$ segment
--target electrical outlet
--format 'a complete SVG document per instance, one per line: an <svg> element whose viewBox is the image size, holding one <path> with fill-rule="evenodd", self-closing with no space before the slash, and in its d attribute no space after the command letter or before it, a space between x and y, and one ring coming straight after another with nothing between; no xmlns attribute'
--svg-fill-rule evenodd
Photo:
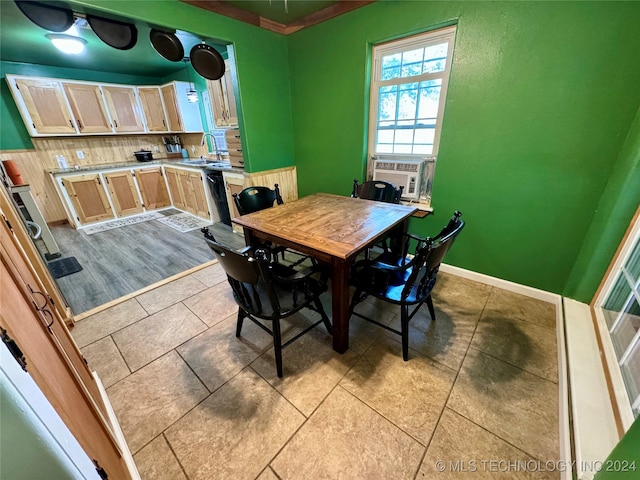
<svg viewBox="0 0 640 480"><path fill-rule="evenodd" d="M77 151L76 152L77 158L80 159L84 159L85 157L83 151L79 150Z"/></svg>
<svg viewBox="0 0 640 480"><path fill-rule="evenodd" d="M191 150L192 154L194 154L195 156L196 149L195 145L191 145Z"/></svg>
<svg viewBox="0 0 640 480"><path fill-rule="evenodd" d="M62 155L56 155L55 158L59 166L59 168L64 169L68 168L68 165L64 156Z"/></svg>
<svg viewBox="0 0 640 480"><path fill-rule="evenodd" d="M159 148L156 144L156 146L154 146L154 152L157 152L155 153L159 152Z"/></svg>

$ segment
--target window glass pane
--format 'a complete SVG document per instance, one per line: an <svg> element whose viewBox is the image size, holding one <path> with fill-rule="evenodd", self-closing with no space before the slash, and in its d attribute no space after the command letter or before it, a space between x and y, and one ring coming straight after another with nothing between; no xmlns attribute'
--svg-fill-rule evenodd
<svg viewBox="0 0 640 480"><path fill-rule="evenodd" d="M420 49L404 52L402 58L402 78L404 78L419 75L422 73L422 65L423 61L424 49L420 47Z"/></svg>
<svg viewBox="0 0 640 480"><path fill-rule="evenodd" d="M418 82L400 85L399 92L398 119L409 119L414 120L416 117L417 109L418 87Z"/></svg>
<svg viewBox="0 0 640 480"><path fill-rule="evenodd" d="M415 131L415 135L414 139L415 143L420 144L426 144L433 145L434 140L435 136L435 128L417 128Z"/></svg>
<svg viewBox="0 0 640 480"><path fill-rule="evenodd" d="M388 87L381 87L379 91L378 120L388 120L396 118L397 87L398 86L390 86Z"/></svg>
<svg viewBox="0 0 640 480"><path fill-rule="evenodd" d="M380 143L393 143L394 134L394 130L378 130L378 134L377 141Z"/></svg>
<svg viewBox="0 0 640 480"><path fill-rule="evenodd" d="M423 73L431 73L444 71L446 67L446 61L448 45L448 42L431 46L426 48L424 54Z"/></svg>
<svg viewBox="0 0 640 480"><path fill-rule="evenodd" d="M625 268L629 274L630 274L634 281L637 281L640 276L640 249L638 244L636 244L630 257L626 263Z"/></svg>
<svg viewBox="0 0 640 480"><path fill-rule="evenodd" d="M433 85L434 81L420 83L418 118L424 123L435 125L435 121L437 117L441 89L440 85ZM442 83L439 79L437 83Z"/></svg>
<svg viewBox="0 0 640 480"><path fill-rule="evenodd" d="M637 343L628 360L621 367L621 369L623 376L632 405L637 399L640 392L640 344Z"/></svg>
<svg viewBox="0 0 640 480"><path fill-rule="evenodd" d="M622 273L620 273L611 292L606 299L602 308L608 327L611 328L619 312L621 312L631 296L631 289Z"/></svg>
<svg viewBox="0 0 640 480"><path fill-rule="evenodd" d="M620 321L612 332L611 335L618 359L620 359L629 346L631 342L640 328L640 307L633 296L620 320Z"/></svg>
<svg viewBox="0 0 640 480"><path fill-rule="evenodd" d="M400 77L401 68L401 64L402 54L400 53L382 57L382 65L381 80L387 80Z"/></svg>
<svg viewBox="0 0 640 480"><path fill-rule="evenodd" d="M421 144L414 144L413 154L432 154L433 152L433 145Z"/></svg>
<svg viewBox="0 0 640 480"><path fill-rule="evenodd" d="M413 143L414 131L413 129L401 129L396 131L396 143L400 143L411 144Z"/></svg>

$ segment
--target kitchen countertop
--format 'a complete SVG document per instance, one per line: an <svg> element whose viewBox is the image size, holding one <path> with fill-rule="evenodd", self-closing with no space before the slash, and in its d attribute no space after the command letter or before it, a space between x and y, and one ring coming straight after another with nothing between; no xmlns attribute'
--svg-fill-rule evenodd
<svg viewBox="0 0 640 480"><path fill-rule="evenodd" d="M80 172L87 172L91 171L121 168L131 168L146 167L155 165L176 166L198 169L203 169L223 171L244 172L244 168L231 166L227 163L214 160L204 160L200 158L189 158L187 159L159 159L146 162L132 161L117 163L76 166L68 168L58 169L52 169L48 172L53 175Z"/></svg>

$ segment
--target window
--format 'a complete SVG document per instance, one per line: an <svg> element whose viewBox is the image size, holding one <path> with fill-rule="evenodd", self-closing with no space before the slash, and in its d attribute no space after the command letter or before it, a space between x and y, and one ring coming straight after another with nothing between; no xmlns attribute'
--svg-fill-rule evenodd
<svg viewBox="0 0 640 480"><path fill-rule="evenodd" d="M408 161L410 163L397 165L396 171L419 160L420 164L417 181L418 189L412 197L430 205L433 175L437 156L455 35L455 26L442 29L392 42L374 46L371 91L369 141L369 172L373 172L375 179L396 179L395 183L402 183L402 176L396 174L385 177L381 170L376 172L376 161L382 161L386 169L394 162ZM405 194L409 193L408 187L412 181L406 174Z"/></svg>
<svg viewBox="0 0 640 480"><path fill-rule="evenodd" d="M625 413L631 407L631 417L627 417L627 423L640 415L640 217L636 216L636 220L606 278L603 283L603 287L595 302L596 317L603 342L603 347L611 372L612 381L619 386L616 397L624 420Z"/></svg>

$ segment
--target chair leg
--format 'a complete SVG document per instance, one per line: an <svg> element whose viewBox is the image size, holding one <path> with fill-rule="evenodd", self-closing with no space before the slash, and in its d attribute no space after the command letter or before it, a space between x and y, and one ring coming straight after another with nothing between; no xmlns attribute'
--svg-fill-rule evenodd
<svg viewBox="0 0 640 480"><path fill-rule="evenodd" d="M281 336L280 323L278 318L273 321L273 337L277 374L280 379L283 377L282 356L282 347Z"/></svg>
<svg viewBox="0 0 640 480"><path fill-rule="evenodd" d="M355 308L355 307L359 302L359 298L362 293L362 291L360 288L356 288L353 295L350 306L349 311L349 316L351 317Z"/></svg>
<svg viewBox="0 0 640 480"><path fill-rule="evenodd" d="M237 322L236 333L236 337L240 337L241 335L241 330L243 325L243 321L245 314L243 310L239 308L238 311Z"/></svg>
<svg viewBox="0 0 640 480"><path fill-rule="evenodd" d="M409 307L406 305L401 305L401 327L402 347L403 357L404 361L408 361L409 327L409 318L408 311Z"/></svg>
<svg viewBox="0 0 640 480"><path fill-rule="evenodd" d="M317 310L320 314L327 330L330 335L332 334L332 326L319 298L316 298L314 301L315 306Z"/></svg>
<svg viewBox="0 0 640 480"><path fill-rule="evenodd" d="M434 307L433 304L431 295L430 295L426 298L426 302L431 316L432 321L434 321L436 320Z"/></svg>

